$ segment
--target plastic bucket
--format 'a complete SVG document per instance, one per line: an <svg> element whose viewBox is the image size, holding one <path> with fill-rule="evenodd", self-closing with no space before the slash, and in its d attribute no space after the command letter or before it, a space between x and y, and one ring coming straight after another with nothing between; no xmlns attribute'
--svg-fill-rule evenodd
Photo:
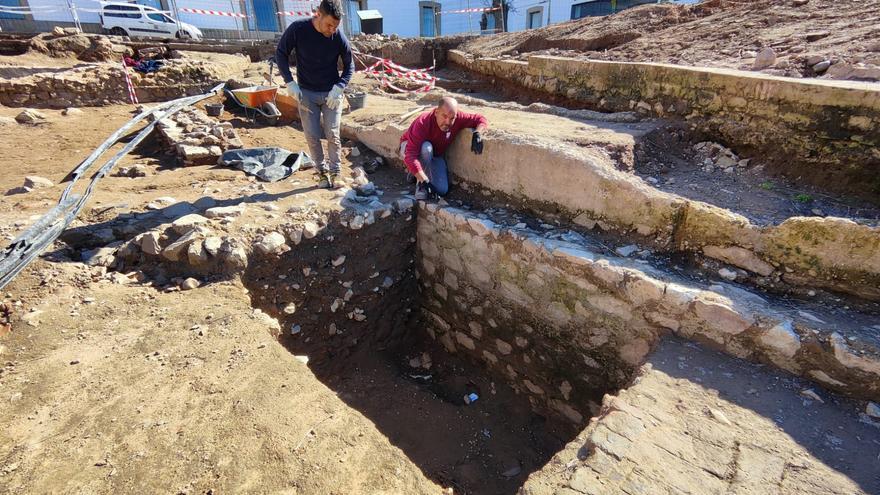
<svg viewBox="0 0 880 495"><path fill-rule="evenodd" d="M366 94L367 93L359 92L347 95L348 103L349 101L350 110L355 110L363 108L365 106Z"/></svg>

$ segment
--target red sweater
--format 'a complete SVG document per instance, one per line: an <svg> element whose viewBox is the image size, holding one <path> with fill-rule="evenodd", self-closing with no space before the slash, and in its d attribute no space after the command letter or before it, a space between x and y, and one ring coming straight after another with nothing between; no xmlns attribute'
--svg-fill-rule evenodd
<svg viewBox="0 0 880 495"><path fill-rule="evenodd" d="M410 173L415 175L423 168L419 158L423 142L429 141L433 147L434 156L443 156L460 130L467 128L475 128L481 125L488 125L487 119L483 116L475 113L457 112L455 120L448 132L443 132L436 123L434 110L420 114L400 139L400 143L407 141L407 146L404 161Z"/></svg>

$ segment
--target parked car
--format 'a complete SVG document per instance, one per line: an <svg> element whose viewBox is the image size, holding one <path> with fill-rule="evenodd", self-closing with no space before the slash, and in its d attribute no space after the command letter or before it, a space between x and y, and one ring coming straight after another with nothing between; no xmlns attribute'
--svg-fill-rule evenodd
<svg viewBox="0 0 880 495"><path fill-rule="evenodd" d="M130 3L104 3L100 17L103 29L111 34L116 35L133 37L186 38L198 40L202 38L202 32L196 27L187 23L177 21L164 13L152 7Z"/></svg>

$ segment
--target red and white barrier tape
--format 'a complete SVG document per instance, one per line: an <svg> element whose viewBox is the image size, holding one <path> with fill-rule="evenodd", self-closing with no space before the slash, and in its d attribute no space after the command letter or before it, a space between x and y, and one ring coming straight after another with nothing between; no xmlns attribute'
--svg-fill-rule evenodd
<svg viewBox="0 0 880 495"><path fill-rule="evenodd" d="M470 13L474 13L487 12L496 10L500 10L500 7L492 7L488 8L478 8L462 9L458 10L442 11L438 14L447 14Z"/></svg>
<svg viewBox="0 0 880 495"><path fill-rule="evenodd" d="M201 9L185 8L181 8L180 11L183 12L195 14L210 15L245 18L249 16L246 14L238 13L234 12L218 11Z"/></svg>
<svg viewBox="0 0 880 495"><path fill-rule="evenodd" d="M317 10L311 11L281 11L276 14L281 15L295 17L310 17L315 16Z"/></svg>
<svg viewBox="0 0 880 495"><path fill-rule="evenodd" d="M435 68L433 67L422 69L410 69L399 65L388 59L376 57L355 51L353 54L377 60L372 65L368 66L361 60L361 64L366 68L361 72L373 77L381 84L383 88L389 88L402 93L415 93L428 92L435 87L437 79L428 73ZM420 84L422 85L415 89L410 90L401 88L392 82L393 78L397 78Z"/></svg>
<svg viewBox="0 0 880 495"><path fill-rule="evenodd" d="M123 58L122 66L129 95L132 104L138 104L138 101L135 90L128 71L128 68L125 63L125 61Z"/></svg>

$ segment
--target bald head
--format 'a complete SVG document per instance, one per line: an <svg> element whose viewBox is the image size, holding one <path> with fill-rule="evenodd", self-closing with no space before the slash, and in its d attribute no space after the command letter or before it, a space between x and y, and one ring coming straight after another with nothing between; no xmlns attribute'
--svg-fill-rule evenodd
<svg viewBox="0 0 880 495"><path fill-rule="evenodd" d="M439 128L444 132L448 132L455 120L458 109L458 101L448 95L441 98L435 111L435 117Z"/></svg>
<svg viewBox="0 0 880 495"><path fill-rule="evenodd" d="M444 96L439 100L437 108L443 108L448 110L452 112L457 112L458 107L458 103L456 99L450 96Z"/></svg>

